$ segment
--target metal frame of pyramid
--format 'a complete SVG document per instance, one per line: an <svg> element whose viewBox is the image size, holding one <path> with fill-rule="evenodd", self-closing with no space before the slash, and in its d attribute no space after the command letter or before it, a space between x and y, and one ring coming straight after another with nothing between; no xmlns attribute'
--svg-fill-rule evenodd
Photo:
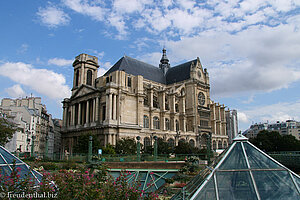
<svg viewBox="0 0 300 200"><path fill-rule="evenodd" d="M239 135L233 140L234 142L226 151L218 163L209 168L211 171L209 175L194 177L199 180L195 186L195 180L192 180L186 187L186 191L182 191L171 199L202 199L206 200L215 199L219 200L223 199L226 200L228 199L233 200L237 199L242 200L263 200L267 199L274 200L278 199L291 200L300 200L300 176L293 172L249 142L247 138L241 135Z"/></svg>
<svg viewBox="0 0 300 200"><path fill-rule="evenodd" d="M38 185L42 180L42 174L32 169L30 169L30 166L26 164L26 163L22 161L14 155L12 154L7 150L4 147L0 146L0 161L1 175L4 176L10 176L13 169L14 164L16 168L20 167L20 171L19 174L21 179L22 179L29 175L34 181L35 179L35 185Z"/></svg>

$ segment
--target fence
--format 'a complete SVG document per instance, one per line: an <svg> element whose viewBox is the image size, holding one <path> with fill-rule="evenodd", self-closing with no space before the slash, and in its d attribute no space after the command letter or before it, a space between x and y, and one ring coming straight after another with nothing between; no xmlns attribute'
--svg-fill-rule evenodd
<svg viewBox="0 0 300 200"><path fill-rule="evenodd" d="M199 159L197 160L207 160L207 154L203 153L201 154L159 154L155 157L154 155L148 154L141 154L140 157L140 161L143 162L157 161L160 162L179 162L184 161L190 158L191 157L195 157ZM66 155L67 154L39 154L35 153L33 157L30 157L30 154L22 153L17 153L16 155L22 159L36 159L56 161L61 161L68 160L78 162L87 162L88 160L89 155L87 153ZM139 160L137 154L133 155L121 154L102 154L104 155L93 154L91 157L92 161L97 162L97 161L106 162L138 162ZM211 157L213 156L212 154Z"/></svg>

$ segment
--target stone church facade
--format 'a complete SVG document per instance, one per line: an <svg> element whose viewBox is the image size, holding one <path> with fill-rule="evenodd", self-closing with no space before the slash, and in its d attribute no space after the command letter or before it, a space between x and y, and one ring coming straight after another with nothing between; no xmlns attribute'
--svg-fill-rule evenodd
<svg viewBox="0 0 300 200"><path fill-rule="evenodd" d="M171 68L164 48L163 54L158 67L140 61L127 56L123 57L116 63L102 76L97 78L98 61L97 57L84 54L77 56L73 64L74 70L73 88L71 97L63 100L63 132L62 136L63 149L71 153L73 147L78 141L79 135L92 135L98 139L103 146L109 144L116 145L116 141L121 138L128 137L135 138L140 135L140 142L145 146L153 145L153 136L161 137L172 146L177 145L180 140L185 141L196 147L206 147L208 135L212 136L212 149L221 149L227 147L228 139L226 130L225 106L213 102L210 98L209 74L202 66L199 58Z"/></svg>

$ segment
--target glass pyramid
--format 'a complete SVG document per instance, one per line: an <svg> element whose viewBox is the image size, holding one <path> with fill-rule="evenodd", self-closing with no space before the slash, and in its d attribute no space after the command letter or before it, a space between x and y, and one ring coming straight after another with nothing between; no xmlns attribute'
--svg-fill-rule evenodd
<svg viewBox="0 0 300 200"><path fill-rule="evenodd" d="M27 176L28 176L34 180L36 184L40 183L42 179L42 175L38 172L34 170L30 169L30 168L28 165L12 154L7 150L4 147L0 146L0 174L3 176L10 176L14 166L19 169L19 174L21 179L26 177Z"/></svg>
<svg viewBox="0 0 300 200"><path fill-rule="evenodd" d="M223 200L276 200L300 200L300 176L290 170L259 149L249 142L247 138L239 134L234 140L234 142L224 153L220 161L208 169L212 171L208 175L202 176L201 183L193 181L193 180L185 187L185 191L181 191L171 199L176 199ZM199 176L194 178L199 180Z"/></svg>

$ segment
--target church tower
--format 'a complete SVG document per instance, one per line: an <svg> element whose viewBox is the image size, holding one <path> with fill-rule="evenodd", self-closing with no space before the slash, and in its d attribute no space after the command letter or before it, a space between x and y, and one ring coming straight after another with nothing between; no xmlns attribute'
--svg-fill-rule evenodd
<svg viewBox="0 0 300 200"><path fill-rule="evenodd" d="M170 68L169 60L166 55L166 50L167 49L163 48L163 53L162 57L160 61L159 68L163 71L164 75L165 75Z"/></svg>
<svg viewBox="0 0 300 200"><path fill-rule="evenodd" d="M86 54L81 54L76 57L74 63L73 61L74 73L73 84L72 93L73 93L82 85L88 85L94 87L95 87L95 81L97 77L97 72L99 67L98 63L98 59L97 57Z"/></svg>

